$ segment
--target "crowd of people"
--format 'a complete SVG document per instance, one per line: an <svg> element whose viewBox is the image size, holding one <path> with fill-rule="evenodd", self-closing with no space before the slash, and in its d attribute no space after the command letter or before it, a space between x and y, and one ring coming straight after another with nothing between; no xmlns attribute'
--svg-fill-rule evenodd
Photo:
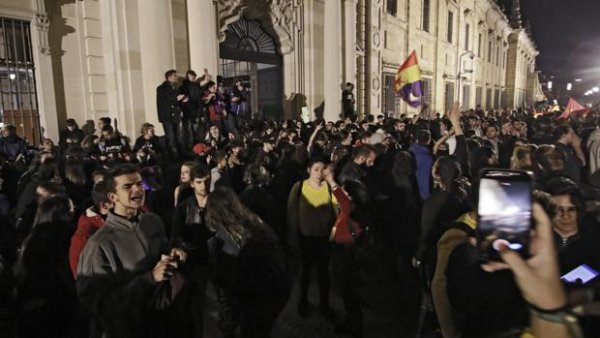
<svg viewBox="0 0 600 338"><path fill-rule="evenodd" d="M563 284L558 277L584 264L600 272L600 117L594 112L563 120L528 109L492 111L461 110L458 103L446 114L436 114L425 107L415 116L392 117L355 114L351 83L343 90L344 109L338 121L292 119L279 121L250 118L247 103L251 94L241 79L233 82L231 89L189 70L181 86L173 69L157 89L157 112L166 137L155 136L155 126L144 122L135 141L118 131L117 121L100 117L93 133L85 133L72 118L67 120L57 145L47 138L38 146L29 146L10 124L3 127L0 142L1 193L0 200L0 316L7 336L24 337L203 337L207 292L214 290L220 307L218 326L224 337L268 337L283 308L291 301L301 319L309 317L313 309L308 296L314 270L319 293L318 314L334 325L336 334L365 337L363 267L386 256L390 273L402 274L417 270L424 299L431 299L433 318L426 328L444 337L516 337L529 330L539 337L579 337L580 331L598 333L598 323L593 318L593 302L599 298L597 281L584 284ZM530 171L534 177L535 223L530 258L526 261L507 248L501 249L502 262L481 263L477 249L472 243L477 236L476 190L479 171L485 167ZM341 297L345 311L338 313L330 303L332 289ZM580 325L573 324L572 308L580 309ZM295 279L300 292L291 296Z"/></svg>

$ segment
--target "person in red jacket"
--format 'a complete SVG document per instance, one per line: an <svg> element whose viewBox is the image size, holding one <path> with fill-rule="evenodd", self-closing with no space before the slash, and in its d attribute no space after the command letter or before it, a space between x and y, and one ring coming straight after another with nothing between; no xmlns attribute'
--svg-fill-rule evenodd
<svg viewBox="0 0 600 338"><path fill-rule="evenodd" d="M357 212L364 208L367 203L368 195L366 188L362 183L352 180L347 180L342 188L335 182L333 165L329 165L323 172L324 178L331 188L333 194L337 200L340 208L330 239L332 243L332 272L333 278L340 291L346 314L346 319L334 329L337 334L348 334L355 338L363 337L363 317L361 305L361 297L359 293L360 277L360 267L357 257L357 243L365 233L365 227L356 218Z"/></svg>
<svg viewBox="0 0 600 338"><path fill-rule="evenodd" d="M73 274L76 278L77 272L77 267L80 254L88 240L103 224L110 210L113 206L108 197L108 191L106 186L102 180L94 186L92 193L92 198L95 205L85 210L79 218L76 230L72 237L69 252L69 256L70 266Z"/></svg>

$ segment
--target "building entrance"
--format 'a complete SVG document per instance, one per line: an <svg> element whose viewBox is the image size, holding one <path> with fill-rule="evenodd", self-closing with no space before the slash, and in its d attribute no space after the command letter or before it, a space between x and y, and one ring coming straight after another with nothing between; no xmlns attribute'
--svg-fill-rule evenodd
<svg viewBox="0 0 600 338"><path fill-rule="evenodd" d="M247 20L243 18L227 26L225 41L220 44L219 74L223 77L223 86L227 88L233 86L235 79L241 79L251 92L249 110L252 117L269 118L279 119L283 114L283 96L282 58L277 51L275 39L265 31L260 22Z"/></svg>

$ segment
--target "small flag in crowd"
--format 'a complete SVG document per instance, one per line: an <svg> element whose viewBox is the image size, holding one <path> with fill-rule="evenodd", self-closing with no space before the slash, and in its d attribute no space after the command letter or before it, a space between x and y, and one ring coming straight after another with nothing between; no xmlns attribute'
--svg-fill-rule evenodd
<svg viewBox="0 0 600 338"><path fill-rule="evenodd" d="M421 72L417 59L415 51L413 51L399 69L395 78L395 87L396 91L401 97L405 101L412 107L419 107L422 103L423 89L422 85Z"/></svg>
<svg viewBox="0 0 600 338"><path fill-rule="evenodd" d="M556 118L557 120L562 119L568 119L571 115L584 114L588 113L590 111L586 107L582 105L572 98L570 98L568 103L565 109L562 114L558 117Z"/></svg>

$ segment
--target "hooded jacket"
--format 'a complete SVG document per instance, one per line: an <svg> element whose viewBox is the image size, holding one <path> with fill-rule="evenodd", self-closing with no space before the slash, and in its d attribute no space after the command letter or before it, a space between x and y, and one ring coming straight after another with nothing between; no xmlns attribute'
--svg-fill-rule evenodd
<svg viewBox="0 0 600 338"><path fill-rule="evenodd" d="M80 254L89 239L104 223L104 217L100 214L95 212L93 207L86 209L85 213L80 216L78 220L77 228L71 239L69 254L70 266L75 278L77 274L77 266Z"/></svg>
<svg viewBox="0 0 600 338"><path fill-rule="evenodd" d="M432 158L430 149L428 147L418 144L413 144L409 150L414 156L416 161L416 175L417 181L419 188L420 195L423 200L427 199L430 195L431 179L431 171L433 163L433 158Z"/></svg>
<svg viewBox="0 0 600 338"><path fill-rule="evenodd" d="M12 136L5 137L0 139L0 151L1 151L8 155L8 159L11 161L15 161L18 156L27 152L27 144L25 140L20 137L16 135L10 135Z"/></svg>
<svg viewBox="0 0 600 338"><path fill-rule="evenodd" d="M153 281L152 270L167 248L167 241L160 216L150 213L139 214L135 219L129 219L116 215L111 211L107 217L105 224L91 237L84 248L79 260L77 272L77 291L82 304L91 310L96 320L102 324L103 334L108 337L147 337L149 328L157 324L152 323L148 314L153 291L158 284Z"/></svg>

